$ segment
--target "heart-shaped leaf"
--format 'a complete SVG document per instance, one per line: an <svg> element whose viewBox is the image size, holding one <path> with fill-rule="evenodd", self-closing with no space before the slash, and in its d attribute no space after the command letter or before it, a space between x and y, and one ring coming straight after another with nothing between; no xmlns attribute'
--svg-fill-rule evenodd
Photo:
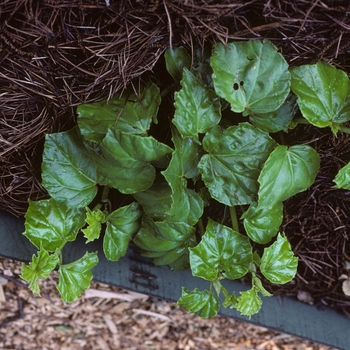
<svg viewBox="0 0 350 350"><path fill-rule="evenodd" d="M242 123L238 125L230 127L222 131L220 127L215 127L206 134L203 140L203 147L208 154L203 155L198 165L198 168L204 182L213 198L220 202L229 206L249 204L257 200L258 184L257 180L259 176L262 166L276 145L275 141L266 133L258 129L247 123Z"/></svg>
<svg viewBox="0 0 350 350"><path fill-rule="evenodd" d="M258 289L254 287L246 291L240 292L241 295L237 298L238 302L236 303L235 308L243 315L251 317L254 314L258 313L261 308L262 304L262 300L258 294Z"/></svg>
<svg viewBox="0 0 350 350"><path fill-rule="evenodd" d="M240 278L248 272L253 259L252 250L248 237L244 236L228 227L215 222L209 219L206 231L200 243L195 247L190 249L190 264L193 275L203 278L210 281L214 281L221 275L232 280Z"/></svg>
<svg viewBox="0 0 350 350"><path fill-rule="evenodd" d="M190 69L191 63L191 58L184 47L179 47L177 48L170 48L166 50L164 54L166 66L166 68L169 73L178 84L182 78L184 68Z"/></svg>
<svg viewBox="0 0 350 350"><path fill-rule="evenodd" d="M259 41L253 40L249 41L234 42L225 45L220 43L214 47L211 59L211 65L214 71L213 78L215 90L218 95L230 102L232 110L237 113L243 112L243 116L256 113L269 113L277 110L282 104L288 96L290 89L290 74L288 70L288 64L272 43L268 41Z"/></svg>
<svg viewBox="0 0 350 350"><path fill-rule="evenodd" d="M57 201L64 202L66 205L74 207L85 207L91 202L97 193L97 174L96 167L91 155L85 146L77 129L73 128L71 131L54 134L47 134L45 138L45 145L43 154L42 173L42 181L43 185L53 199Z"/></svg>

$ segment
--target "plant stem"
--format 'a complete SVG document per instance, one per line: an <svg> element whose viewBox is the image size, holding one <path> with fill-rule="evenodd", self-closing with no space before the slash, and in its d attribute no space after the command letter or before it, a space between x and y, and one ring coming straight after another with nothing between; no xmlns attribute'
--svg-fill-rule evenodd
<svg viewBox="0 0 350 350"><path fill-rule="evenodd" d="M239 228L237 216L235 206L230 206L229 209L232 225L232 228L237 232L239 232Z"/></svg>
<svg viewBox="0 0 350 350"><path fill-rule="evenodd" d="M293 120L295 122L299 124L308 124L309 126L310 122L309 121L303 118L297 118Z"/></svg>
<svg viewBox="0 0 350 350"><path fill-rule="evenodd" d="M202 218L200 218L198 222L198 229L199 227L200 236L203 237L205 233L205 230Z"/></svg>
<svg viewBox="0 0 350 350"><path fill-rule="evenodd" d="M110 188L109 186L104 186L103 191L101 197L101 202L104 202L108 200L108 199Z"/></svg>

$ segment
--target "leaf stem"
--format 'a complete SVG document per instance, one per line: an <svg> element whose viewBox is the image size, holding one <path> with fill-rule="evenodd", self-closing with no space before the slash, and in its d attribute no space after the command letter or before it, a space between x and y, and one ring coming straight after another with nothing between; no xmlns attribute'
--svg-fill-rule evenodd
<svg viewBox="0 0 350 350"><path fill-rule="evenodd" d="M205 228L203 223L203 219L201 217L198 222L198 226L201 238L202 237L203 237L205 233Z"/></svg>
<svg viewBox="0 0 350 350"><path fill-rule="evenodd" d="M237 216L235 206L230 206L229 209L232 225L232 228L237 232L239 232L239 228Z"/></svg>
<svg viewBox="0 0 350 350"><path fill-rule="evenodd" d="M104 186L103 191L101 197L101 202L104 202L108 200L109 193L110 191L110 187L108 186Z"/></svg>

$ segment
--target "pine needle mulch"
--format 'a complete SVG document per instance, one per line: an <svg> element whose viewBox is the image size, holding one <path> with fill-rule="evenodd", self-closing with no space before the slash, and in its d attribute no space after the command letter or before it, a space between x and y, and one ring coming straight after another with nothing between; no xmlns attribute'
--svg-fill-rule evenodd
<svg viewBox="0 0 350 350"><path fill-rule="evenodd" d="M23 350L78 350L83 349L106 350L210 350L218 349L233 350L332 350L332 348L314 343L235 320L222 317L206 320L186 313L175 304L140 294L93 282L91 288L78 300L68 305L61 301L55 286L57 282L56 276L41 282L42 297L34 296L18 276L20 272L20 263L1 258L0 263L0 349Z"/></svg>

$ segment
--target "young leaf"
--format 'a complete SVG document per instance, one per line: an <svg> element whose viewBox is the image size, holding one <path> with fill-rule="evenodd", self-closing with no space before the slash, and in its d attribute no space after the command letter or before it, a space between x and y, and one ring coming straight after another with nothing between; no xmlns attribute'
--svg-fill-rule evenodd
<svg viewBox="0 0 350 350"><path fill-rule="evenodd" d="M287 146L278 146L271 154L264 165L258 180L260 184L259 193L258 192L259 200L258 202L261 209L263 207L270 211L279 202L283 201L300 192L304 191L311 186L314 181L320 166L320 157L316 151L311 147L307 145L295 145L288 148Z"/></svg>
<svg viewBox="0 0 350 350"><path fill-rule="evenodd" d="M230 102L232 110L237 113L243 112L243 116L256 113L269 113L277 110L288 96L290 89L290 74L288 70L288 64L272 43L268 41L261 41L253 40L251 41L234 42L225 45L220 43L214 47L211 59L211 65L214 71L213 78L215 90L218 95Z"/></svg>
<svg viewBox="0 0 350 350"><path fill-rule="evenodd" d="M114 211L107 216L107 226L103 242L103 249L107 259L113 261L117 261L126 254L129 243L133 235L140 229L140 220L142 213L140 206L135 202L127 206L122 207Z"/></svg>
<svg viewBox="0 0 350 350"><path fill-rule="evenodd" d="M61 249L67 242L74 241L78 232L85 225L85 216L84 209L72 208L68 207L63 203L57 202L51 198L50 199L37 201L37 202L29 200L29 207L25 215L25 230L24 235L39 249L44 249L50 252L53 252L57 249Z"/></svg>
<svg viewBox="0 0 350 350"><path fill-rule="evenodd" d="M90 283L93 276L91 270L96 266L98 262L98 258L97 253L87 253L81 258L71 263L67 264L61 265L58 271L59 275L59 282L57 288L61 295L62 300L66 302L71 302L75 300L80 296L82 292L90 287Z"/></svg>
<svg viewBox="0 0 350 350"><path fill-rule="evenodd" d="M219 310L220 306L219 299L215 296L213 292L207 290L201 291L197 288L191 291L183 287L182 290L182 294L180 298L176 304L183 306L189 313L194 313L203 318L210 318L216 316Z"/></svg>
<svg viewBox="0 0 350 350"><path fill-rule="evenodd" d="M282 202L277 202L273 208L269 209L264 208L266 207L261 207L257 204L251 204L248 210L242 216L245 229L249 237L254 241L260 244L264 244L269 242L278 232L283 219L283 206Z"/></svg>
<svg viewBox="0 0 350 350"><path fill-rule="evenodd" d="M335 184L336 182L336 187L345 189L350 190L350 163L348 163L348 164L341 168L337 174L334 180Z"/></svg>
<svg viewBox="0 0 350 350"><path fill-rule="evenodd" d="M143 137L138 135L128 134L115 129L109 129L105 137L100 145L101 151L103 156L96 156L95 159L99 166L99 171L103 176L108 184L123 193L130 194L140 192L149 188L153 183L155 176L155 168L151 163L165 157L173 151L171 148L164 144L159 142L154 137Z"/></svg>
<svg viewBox="0 0 350 350"><path fill-rule="evenodd" d="M190 69L191 63L191 58L184 47L179 47L177 48L169 48L165 51L164 56L165 58L166 68L169 73L178 84L182 78L184 68Z"/></svg>
<svg viewBox="0 0 350 350"><path fill-rule="evenodd" d="M147 83L137 95L131 90L127 90L122 96L116 95L111 99L93 103L83 104L77 107L78 119L78 125L83 136L88 140L100 143L105 136L109 127L112 127L130 134L146 135L150 127L152 120L156 120L159 106L161 101L159 88L152 83Z"/></svg>
<svg viewBox="0 0 350 350"><path fill-rule="evenodd" d="M287 130L297 110L297 105L296 101L297 97L291 92L280 108L273 112L260 114L255 114L250 116L249 118L252 124L258 128L266 132L273 133L283 130Z"/></svg>
<svg viewBox="0 0 350 350"><path fill-rule="evenodd" d="M235 307L241 314L241 315L245 315L250 317L254 314L258 313L261 308L262 304L262 300L258 294L258 289L254 286L249 290L241 292L240 291L241 296L237 297L238 301Z"/></svg>
<svg viewBox="0 0 350 350"><path fill-rule="evenodd" d="M221 291L222 291L225 298L222 304L225 308L231 306L231 308L235 308L238 302L238 299L234 291L231 295L227 290L227 289L222 286L221 287Z"/></svg>
<svg viewBox="0 0 350 350"><path fill-rule="evenodd" d="M28 265L22 264L22 274L19 276L25 281L29 282L29 287L32 292L36 294L40 295L40 288L38 282L38 278L47 278L57 265L59 261L59 258L57 254L50 254L44 249L38 250L37 256L33 253L32 260Z"/></svg>
<svg viewBox="0 0 350 350"><path fill-rule="evenodd" d="M209 219L206 231L200 243L195 247L190 249L190 262L192 274L210 281L213 281L221 275L232 280L240 278L248 272L253 258L252 249L248 237L244 236L225 226L215 222Z"/></svg>
<svg viewBox="0 0 350 350"><path fill-rule="evenodd" d="M332 66L325 62L321 61L313 65L305 65L293 68L291 71L292 80L291 85L292 90L298 97L298 105L304 117L311 123L319 127L325 127L330 126L334 133L338 132L339 124L350 120L350 85L348 76L345 72Z"/></svg>
<svg viewBox="0 0 350 350"><path fill-rule="evenodd" d="M95 164L90 154L86 148L76 127L68 132L63 132L55 134L47 134L45 138L45 145L43 154L42 173L42 183L52 198L57 201L64 202L67 206L76 207L85 207L91 202L97 193L97 173Z"/></svg>
<svg viewBox="0 0 350 350"><path fill-rule="evenodd" d="M175 115L173 122L183 137L192 137L197 142L199 142L199 133L205 133L220 122L221 116L221 107L219 99L214 92L200 82L191 72L184 68L183 77L181 82L182 88L179 92L175 92Z"/></svg>
<svg viewBox="0 0 350 350"><path fill-rule="evenodd" d="M203 140L203 145L204 149L208 154L203 155L198 165L198 169L206 186L207 186L212 197L218 201L229 206L249 204L257 200L258 186L257 180L264 163L272 151L276 146L276 142L266 133L258 129L247 123L240 123L239 125L230 127L223 131L217 126L210 130L205 136Z"/></svg>
<svg viewBox="0 0 350 350"><path fill-rule="evenodd" d="M293 252L290 245L288 241L285 237L280 234L278 234L277 240L269 247L264 249L264 252L261 261L260 268L261 272L270 282L278 284L283 284L288 282L294 278L297 271L298 258L294 256Z"/></svg>
<svg viewBox="0 0 350 350"><path fill-rule="evenodd" d="M192 178L198 175L197 165L199 160L201 151L198 145L193 142L192 138L186 138L184 139L173 129L173 141L175 146L175 150L172 155L172 158L167 169L162 173L169 184L171 188L172 192L171 196L172 200L171 208L167 214L168 220L175 221L182 221L186 222L190 225L196 224L203 213L204 202L198 193L192 190L187 188L187 182L186 178Z"/></svg>
<svg viewBox="0 0 350 350"><path fill-rule="evenodd" d="M85 229L81 229L84 234L85 238L87 238L87 243L99 238L101 230L101 224L105 223L106 219L105 215L100 209L93 211L88 207L86 207L86 218L85 220L88 225L89 226Z"/></svg>

